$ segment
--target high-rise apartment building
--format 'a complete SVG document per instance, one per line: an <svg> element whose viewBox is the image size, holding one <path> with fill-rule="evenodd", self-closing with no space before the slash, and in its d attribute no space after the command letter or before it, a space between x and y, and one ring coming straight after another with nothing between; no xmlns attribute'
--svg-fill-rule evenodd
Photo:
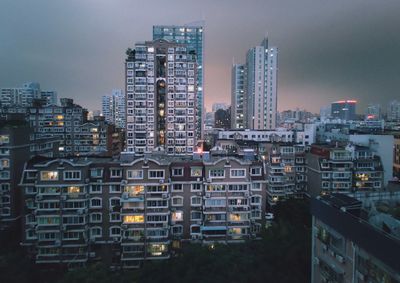
<svg viewBox="0 0 400 283"><path fill-rule="evenodd" d="M244 129L246 124L246 102L247 98L245 94L245 90L246 70L245 65L241 64L234 64L232 68L231 79L231 129Z"/></svg>
<svg viewBox="0 0 400 283"><path fill-rule="evenodd" d="M203 62L204 58L204 22L200 21L201 22L192 23L185 25L178 26L174 25L159 25L153 26L153 40L162 39L177 43L186 45L188 51L194 51L196 56L197 66L197 75L196 82L197 86L196 97L196 107L197 111L196 116L196 138L199 139L203 136L204 126L204 79L204 66Z"/></svg>
<svg viewBox="0 0 400 283"><path fill-rule="evenodd" d="M355 100L342 100L334 102L331 105L331 114L332 118L340 119L345 120L355 120L356 118L356 107L357 101Z"/></svg>
<svg viewBox="0 0 400 283"><path fill-rule="evenodd" d="M400 101L396 100L394 100L389 103L387 113L387 119L388 121L392 121L399 122L400 120Z"/></svg>
<svg viewBox="0 0 400 283"><path fill-rule="evenodd" d="M169 154L189 154L193 152L196 144L198 128L196 126L198 109L196 101L197 85L197 69L195 52L184 45L161 39L159 40L137 43L134 50L128 49L125 65L126 69L126 92L127 106L126 145L127 151L139 154L150 152L155 149L164 150Z"/></svg>
<svg viewBox="0 0 400 283"><path fill-rule="evenodd" d="M102 113L106 121L113 124L118 128L125 129L126 113L125 97L123 91L119 89L112 90L112 96L102 96Z"/></svg>
<svg viewBox="0 0 400 283"><path fill-rule="evenodd" d="M365 114L365 119L368 120L377 120L381 119L382 115L381 110L381 106L378 104L369 104L366 109Z"/></svg>
<svg viewBox="0 0 400 283"><path fill-rule="evenodd" d="M40 84L36 82L28 82L23 84L23 86L19 88L2 88L0 92L0 105L3 107L14 106L27 107L32 106L32 102L36 99L43 99L46 105L57 105L57 93L54 91L45 91L40 89Z"/></svg>
<svg viewBox="0 0 400 283"><path fill-rule="evenodd" d="M260 45L250 49L247 53L246 60L246 70L247 74L246 87L246 96L248 100L246 104L247 118L247 128L254 129L273 129L276 127L277 101L277 63L278 51L276 47L269 47L267 38L265 38Z"/></svg>

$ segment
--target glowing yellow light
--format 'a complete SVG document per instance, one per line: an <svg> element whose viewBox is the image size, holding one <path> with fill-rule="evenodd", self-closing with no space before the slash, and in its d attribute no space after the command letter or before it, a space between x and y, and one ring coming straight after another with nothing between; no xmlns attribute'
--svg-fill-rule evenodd
<svg viewBox="0 0 400 283"><path fill-rule="evenodd" d="M144 221L144 216L142 215L125 215L123 219L124 221L124 223L143 223Z"/></svg>

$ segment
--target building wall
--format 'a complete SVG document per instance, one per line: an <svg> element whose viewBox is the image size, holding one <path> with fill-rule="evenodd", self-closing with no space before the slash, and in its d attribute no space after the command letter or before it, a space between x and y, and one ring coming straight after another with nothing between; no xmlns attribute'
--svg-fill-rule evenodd
<svg viewBox="0 0 400 283"><path fill-rule="evenodd" d="M196 71L197 75L196 80L197 84L196 93L196 106L197 110L196 117L196 138L198 139L203 138L204 124L205 115L204 110L204 90L205 86L204 81L204 48L204 26L204 22L198 22L196 23L192 23L185 25L159 25L153 26L153 40L163 39L177 43L186 45L189 51L194 51L196 55L197 70Z"/></svg>
<svg viewBox="0 0 400 283"><path fill-rule="evenodd" d="M103 158L48 159L43 161L29 162L23 175L22 186L26 208L23 226L24 235L23 244L37 263L62 264L69 266L79 265L98 258L112 266L121 266L125 268L137 267L145 260L169 259L173 250L180 247L183 241L210 243L217 241L226 242L239 242L257 237L264 226L266 189L262 163L239 160L232 158L221 158L214 161L169 160L165 157L141 158L126 162ZM65 180L66 176L76 176L76 180ZM59 177L48 180L45 178L56 175ZM49 203L53 203L53 207L49 207ZM253 172L252 168L259 168Z"/></svg>

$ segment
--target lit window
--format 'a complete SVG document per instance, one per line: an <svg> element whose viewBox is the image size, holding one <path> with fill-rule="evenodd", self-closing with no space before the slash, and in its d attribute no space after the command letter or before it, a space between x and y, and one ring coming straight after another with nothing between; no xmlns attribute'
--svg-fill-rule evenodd
<svg viewBox="0 0 400 283"><path fill-rule="evenodd" d="M191 170L191 176L194 177L201 177L202 175L202 168L200 167L192 167Z"/></svg>
<svg viewBox="0 0 400 283"><path fill-rule="evenodd" d="M41 180L43 181L58 180L58 171L42 171L41 174Z"/></svg>
<svg viewBox="0 0 400 283"><path fill-rule="evenodd" d="M135 197L143 193L144 191L144 186L134 185L136 186L126 186L124 190L125 192L129 193L130 198L131 197Z"/></svg>
<svg viewBox="0 0 400 283"><path fill-rule="evenodd" d="M68 194L77 194L81 192L81 188L77 186L71 186L67 188Z"/></svg>
<svg viewBox="0 0 400 283"><path fill-rule="evenodd" d="M123 218L123 222L126 223L143 223L144 221L144 216L142 215L125 215Z"/></svg>
<svg viewBox="0 0 400 283"><path fill-rule="evenodd" d="M183 212L181 211L174 211L176 212L172 212L171 216L171 220L174 221L183 221Z"/></svg>

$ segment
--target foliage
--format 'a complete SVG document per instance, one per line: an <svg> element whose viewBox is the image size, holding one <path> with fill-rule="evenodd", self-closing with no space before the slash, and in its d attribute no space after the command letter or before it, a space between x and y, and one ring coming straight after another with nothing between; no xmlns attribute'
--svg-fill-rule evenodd
<svg viewBox="0 0 400 283"><path fill-rule="evenodd" d="M192 283L201 282L213 283L230 282L310 282L310 275L311 229L308 202L301 200L290 200L276 206L274 210L276 221L270 228L263 232L262 239L258 241L250 241L243 244L232 244L228 245L220 244L210 247L193 244L184 245L181 253L169 260L145 262L142 268L137 270L113 272L101 264L94 264L84 268L67 272L58 282L62 283L97 283L120 282L124 283L169 282L188 282ZM28 269L12 281L0 280L2 282L33 282L31 275L38 276L33 269ZM47 280L41 275L39 282L57 282L56 280ZM9 264L16 264L15 270L21 267L21 263L17 264L14 260Z"/></svg>

